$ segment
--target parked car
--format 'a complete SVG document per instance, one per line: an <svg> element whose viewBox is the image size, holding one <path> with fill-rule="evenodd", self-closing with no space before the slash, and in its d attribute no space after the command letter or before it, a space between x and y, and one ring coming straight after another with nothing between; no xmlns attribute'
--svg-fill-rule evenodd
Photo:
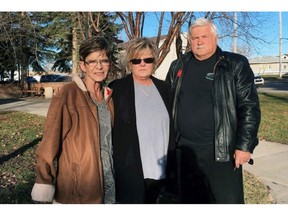
<svg viewBox="0 0 288 216"><path fill-rule="evenodd" d="M40 79L40 82L55 82L55 80L59 77L61 77L61 75L55 74L50 74L46 75L42 75Z"/></svg>
<svg viewBox="0 0 288 216"><path fill-rule="evenodd" d="M258 88L263 85L264 85L264 78L262 77L258 74L254 74L254 82L256 86L256 88Z"/></svg>
<svg viewBox="0 0 288 216"><path fill-rule="evenodd" d="M61 76L55 79L55 82L71 82L72 81L72 77L67 75L63 76Z"/></svg>
<svg viewBox="0 0 288 216"><path fill-rule="evenodd" d="M26 78L26 82L29 83L37 83L37 80L33 77L29 77L31 76L27 77Z"/></svg>
<svg viewBox="0 0 288 216"><path fill-rule="evenodd" d="M36 79L36 80L39 84L41 77L41 75L34 75L33 78Z"/></svg>

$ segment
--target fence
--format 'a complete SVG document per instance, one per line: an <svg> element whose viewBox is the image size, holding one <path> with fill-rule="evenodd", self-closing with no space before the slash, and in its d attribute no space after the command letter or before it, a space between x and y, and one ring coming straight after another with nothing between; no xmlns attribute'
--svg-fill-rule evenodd
<svg viewBox="0 0 288 216"><path fill-rule="evenodd" d="M22 94L28 96L28 95L39 96L45 96L45 88L48 89L47 87L51 87L53 92L53 96L65 85L69 83L70 82L46 82L44 83L26 83L25 82L24 87L22 91Z"/></svg>

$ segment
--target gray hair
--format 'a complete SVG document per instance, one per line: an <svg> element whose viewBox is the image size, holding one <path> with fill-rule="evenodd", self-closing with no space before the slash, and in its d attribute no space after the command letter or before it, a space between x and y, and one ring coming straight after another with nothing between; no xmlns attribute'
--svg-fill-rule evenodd
<svg viewBox="0 0 288 216"><path fill-rule="evenodd" d="M218 32L217 28L214 23L210 20L205 18L199 18L193 22L190 26L189 28L189 32L188 36L191 37L191 31L194 27L205 26L210 26L213 34L215 35L213 36L218 36Z"/></svg>

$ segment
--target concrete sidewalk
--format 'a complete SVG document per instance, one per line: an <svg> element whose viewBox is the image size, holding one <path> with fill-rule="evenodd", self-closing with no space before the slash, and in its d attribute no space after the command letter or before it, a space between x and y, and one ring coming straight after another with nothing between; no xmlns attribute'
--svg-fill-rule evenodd
<svg viewBox="0 0 288 216"><path fill-rule="evenodd" d="M255 149L252 157L254 160L254 165L245 164L244 169L254 175L270 188L270 191L274 201L278 204L288 204L288 145L276 143L265 141L261 141Z"/></svg>
<svg viewBox="0 0 288 216"><path fill-rule="evenodd" d="M256 148L252 156L254 160L254 165L245 164L244 169L254 175L270 188L271 195L277 204L288 204L288 145L284 145L282 144L265 141L260 141L259 145ZM51 100L52 99L48 99L33 97L26 97L28 98L15 99L0 99L0 110L13 110L25 112L39 115L46 116Z"/></svg>
<svg viewBox="0 0 288 216"><path fill-rule="evenodd" d="M51 100L52 99L45 99L42 97L24 97L26 98L12 99L0 99L0 110L10 110L26 112L28 113L35 114L46 117Z"/></svg>

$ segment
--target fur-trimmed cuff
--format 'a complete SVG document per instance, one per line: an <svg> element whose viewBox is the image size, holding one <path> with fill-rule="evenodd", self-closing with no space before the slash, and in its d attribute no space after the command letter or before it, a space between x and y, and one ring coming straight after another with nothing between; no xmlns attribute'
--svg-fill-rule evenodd
<svg viewBox="0 0 288 216"><path fill-rule="evenodd" d="M54 197L55 189L56 188L52 185L44 184L35 183L32 190L31 194L32 198L32 200L40 202L52 202Z"/></svg>

